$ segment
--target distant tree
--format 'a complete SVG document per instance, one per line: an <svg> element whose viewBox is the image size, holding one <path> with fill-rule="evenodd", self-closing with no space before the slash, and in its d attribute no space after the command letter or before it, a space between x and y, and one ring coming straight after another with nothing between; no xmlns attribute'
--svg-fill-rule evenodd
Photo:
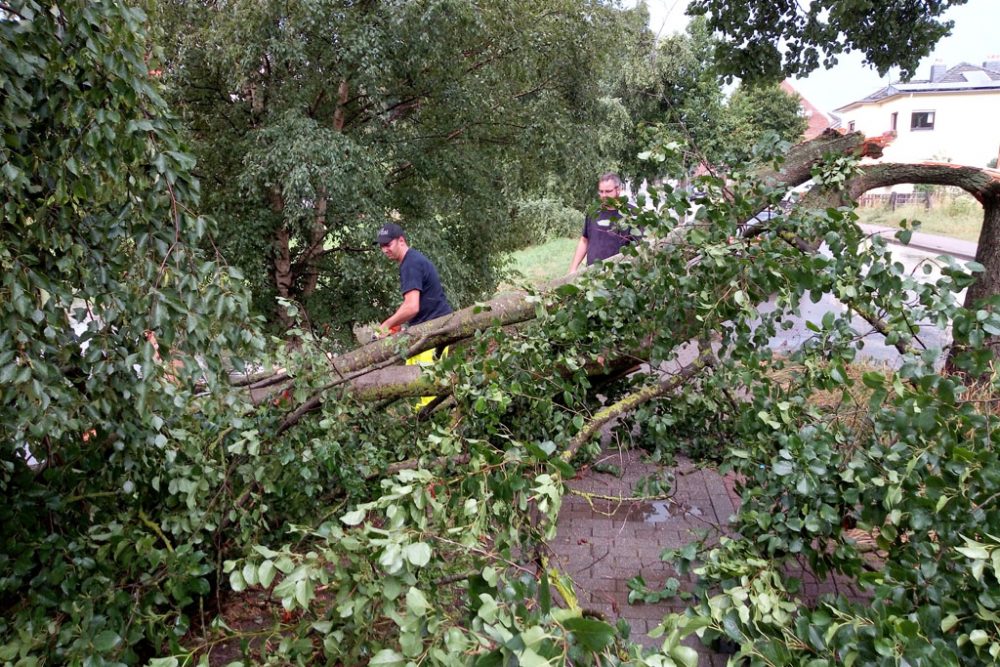
<svg viewBox="0 0 1000 667"><path fill-rule="evenodd" d="M656 42L650 32L629 34L638 35L629 48L629 65L615 81L614 94L628 110L635 125L662 125L674 140L687 147L685 163L692 170L700 164L728 165L750 160L753 146L768 131L776 133L780 139L794 143L800 139L806 125L798 100L773 85L739 86L727 100L724 80L716 66L715 55L718 43L710 32L706 20L694 19L684 34L673 35ZM651 164L635 159L645 138L640 133L633 135L633 143L623 143L621 161L627 173L649 177L659 175L641 172Z"/></svg>
<svg viewBox="0 0 1000 667"><path fill-rule="evenodd" d="M721 72L747 80L777 80L794 75L804 75L821 67L830 67L836 64L838 55L857 51L883 75L892 67L899 66L904 80L912 77L921 59L928 55L935 44L951 31L952 22L939 19L949 7L965 4L967 0L815 0L808 2L793 0L695 0L689 5L688 13L695 16L706 16L710 30L721 36L716 47L716 56Z"/></svg>
<svg viewBox="0 0 1000 667"><path fill-rule="evenodd" d="M461 305L490 292L497 284L503 251L512 246L511 222L517 198L544 185L552 172L571 182L588 185L598 168L596 133L609 113L600 90L621 32L620 12L597 0L560 0L553 2L470 3L465 0L425 0L417 2L164 3L157 18L165 38L168 65L163 75L194 139L208 207L221 222L220 248L249 276L258 306L285 327L292 321L275 297L301 303L314 324L329 324L344 332L352 322L380 317L398 300L396 275L372 245L373 232L389 217L398 218L413 243L436 261L450 298Z"/></svg>
<svg viewBox="0 0 1000 667"><path fill-rule="evenodd" d="M802 112L798 96L788 94L776 84L740 85L729 98L719 140L730 164L751 161L753 147L760 141L766 132L773 132L779 138L793 143L799 141L808 125L808 121Z"/></svg>

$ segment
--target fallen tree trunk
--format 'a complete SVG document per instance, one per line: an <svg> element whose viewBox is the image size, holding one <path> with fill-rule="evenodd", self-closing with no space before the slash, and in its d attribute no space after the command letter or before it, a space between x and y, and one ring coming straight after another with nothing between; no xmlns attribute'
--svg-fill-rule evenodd
<svg viewBox="0 0 1000 667"><path fill-rule="evenodd" d="M344 386L361 391L359 395L376 399L420 395L435 395L435 390L411 384L409 389L403 388L419 371L388 371L384 366L396 363L427 350L454 344L472 337L476 332L494 326L515 325L535 318L535 305L522 291L503 294L489 301L465 308L447 316L412 327L405 333L375 341L343 355L330 358L330 372L333 380L290 414L283 425L282 430L296 422L304 413L318 406L323 393L338 386ZM880 147L869 142L859 133L843 134L830 131L812 140L793 147L786 157L780 170L762 169L760 177L769 184L799 185L810 179L812 166L828 154L849 154L877 156ZM549 282L539 288L539 292L549 292L576 279L578 275L568 275ZM286 373L280 373L267 381L273 393L292 380ZM660 242L663 249L668 248L675 239L666 239ZM376 372L375 376L366 380L359 379Z"/></svg>
<svg viewBox="0 0 1000 667"><path fill-rule="evenodd" d="M346 387L357 398L363 400L392 400L415 396L442 396L450 393L450 386L432 383L417 366L392 365L425 350L460 342L491 326L509 326L529 321L535 317L535 302L520 292L513 292L410 329L407 333L371 343L330 361L332 380L289 414L279 428L279 433L298 423L306 413L319 407L327 391L340 386ZM839 192L813 192L803 201L806 207L842 205L873 188L907 182L955 185L968 191L984 205L985 217L977 260L988 268L966 298L969 306L982 296L1000 293L1000 216L1000 171L928 162L924 164L883 164L867 166ZM859 134L842 135L833 133L795 147L789 154L781 171L762 172L761 176L766 182L794 186L809 180L814 163L832 152L862 154L878 157L882 143L865 141ZM630 366L648 358L648 350L633 350L627 355L609 353L606 365L587 370L594 377L606 374L609 366ZM849 304L878 330L885 333L885 327L875 314L867 312L865 304ZM553 280L538 289L543 294L574 281L576 275ZM815 243L802 239L787 239L805 253L814 249ZM678 238L660 240L660 251L669 248ZM901 354L906 349L897 343Z"/></svg>

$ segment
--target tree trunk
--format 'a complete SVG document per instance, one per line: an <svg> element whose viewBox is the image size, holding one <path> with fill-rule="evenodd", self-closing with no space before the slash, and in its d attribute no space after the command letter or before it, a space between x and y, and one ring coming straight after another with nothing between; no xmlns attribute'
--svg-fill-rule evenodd
<svg viewBox="0 0 1000 667"><path fill-rule="evenodd" d="M1000 194L981 199L984 209L983 225L979 236L975 259L979 263L986 269L977 276L976 282L968 288L964 306L971 309L980 300L1000 293Z"/></svg>
<svg viewBox="0 0 1000 667"><path fill-rule="evenodd" d="M310 237L310 245L303 257L296 265L301 265L305 277L301 294L303 299L308 298L315 291L319 277L319 271L316 265L317 258L322 255L328 230L326 217L327 211L327 200L325 188L320 188L316 206L316 213Z"/></svg>
<svg viewBox="0 0 1000 667"><path fill-rule="evenodd" d="M273 241L273 277L278 296L288 299L291 293L292 280L290 246L290 235L286 226L282 223L275 233ZM269 191L269 197L272 211L279 214L283 212L284 204L282 194L276 186ZM283 327L288 330L293 324L293 320L289 315L286 308L279 303L277 307L277 313Z"/></svg>

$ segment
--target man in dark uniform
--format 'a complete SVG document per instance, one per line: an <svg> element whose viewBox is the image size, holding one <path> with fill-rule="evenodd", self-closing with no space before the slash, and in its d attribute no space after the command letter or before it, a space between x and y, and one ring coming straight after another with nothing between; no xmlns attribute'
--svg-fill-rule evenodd
<svg viewBox="0 0 1000 667"><path fill-rule="evenodd" d="M615 200L620 197L622 182L618 174L611 172L600 175L598 187L598 192L601 202L601 209L594 215L589 215L585 218L583 230L568 273L574 273L586 256L588 265L621 253L621 248L637 239L628 226L621 223L621 214L615 207Z"/></svg>
<svg viewBox="0 0 1000 667"><path fill-rule="evenodd" d="M400 284L403 297L403 302L393 314L379 325L376 333L379 338L399 329L403 324L417 324L449 314L453 312L443 291L437 271L433 264L419 251L409 248L403 231L399 225L387 222L378 232L377 241L384 255L399 264Z"/></svg>

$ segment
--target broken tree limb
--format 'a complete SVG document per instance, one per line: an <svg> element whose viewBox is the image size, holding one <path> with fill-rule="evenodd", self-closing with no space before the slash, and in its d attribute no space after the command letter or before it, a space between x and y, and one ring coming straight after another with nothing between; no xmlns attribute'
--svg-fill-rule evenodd
<svg viewBox="0 0 1000 667"><path fill-rule="evenodd" d="M523 292L513 292L416 326L402 334L370 343L341 356L329 358L330 372L336 379L315 391L308 399L289 413L278 428L280 434L301 420L304 415L319 407L326 393L337 387L346 386L358 397L373 400L389 400L416 395L440 395L447 392L447 387L437 387L445 391L436 391L431 383L421 378L419 369L372 375L425 350L451 345L472 337L477 332L493 326L512 326L535 318L535 303ZM798 185L811 178L813 163L831 154L873 154L881 149L877 143L873 149L860 133L844 134L829 132L813 140L793 147L786 157L779 171L766 171L761 176L774 184ZM538 289L545 294L576 280L578 276L574 274L551 281ZM657 250L665 250L678 242L685 232L679 228L677 238L673 235L657 243ZM286 377L268 389L278 391L281 385L292 380ZM644 360L644 355L631 355L637 360ZM594 369L596 375L607 374L599 369ZM359 379L368 375L368 381Z"/></svg>
<svg viewBox="0 0 1000 667"><path fill-rule="evenodd" d="M632 411L644 403L674 391L706 368L714 364L715 356L712 351L706 350L700 354L698 358L675 374L663 376L658 383L645 387L598 411L583 429L575 436L561 456L565 461L569 461L583 445L591 439L601 428L614 419Z"/></svg>
<svg viewBox="0 0 1000 667"><path fill-rule="evenodd" d="M810 193L812 205L840 206L857 199L869 190L906 183L941 185L961 188L973 196L983 207L983 221L977 245L975 260L985 269L976 275L974 281L967 290L964 306L970 310L975 309L982 300L1000 293L1000 170L936 162L924 162L915 164L895 163L883 163L863 166L859 174L850 180L842 192ZM946 367L951 369L954 355L959 351L953 347Z"/></svg>
<svg viewBox="0 0 1000 667"><path fill-rule="evenodd" d="M390 359L407 357L434 348L452 344L470 337L478 331L492 326L517 324L534 318L535 304L526 300L524 292L509 292L501 295L489 301L475 304L446 316L417 325L403 333L376 341L331 360L332 373L345 375ZM801 184L811 179L811 166L828 154L860 154L866 147L865 139L860 133L840 134L832 130L810 141L795 145L787 155L780 171L767 170L762 174L768 181L792 186ZM577 273L556 279L539 287L538 292L548 292L577 279Z"/></svg>
<svg viewBox="0 0 1000 667"><path fill-rule="evenodd" d="M984 216L977 247L975 260L986 269L978 275L966 294L965 307L972 309L981 299L1000 293L1000 170L943 163L926 162L917 164L881 164L864 167L861 175L850 181L849 188L850 197L855 200L870 189L904 183L931 184L952 186L961 188L977 199L984 209Z"/></svg>

